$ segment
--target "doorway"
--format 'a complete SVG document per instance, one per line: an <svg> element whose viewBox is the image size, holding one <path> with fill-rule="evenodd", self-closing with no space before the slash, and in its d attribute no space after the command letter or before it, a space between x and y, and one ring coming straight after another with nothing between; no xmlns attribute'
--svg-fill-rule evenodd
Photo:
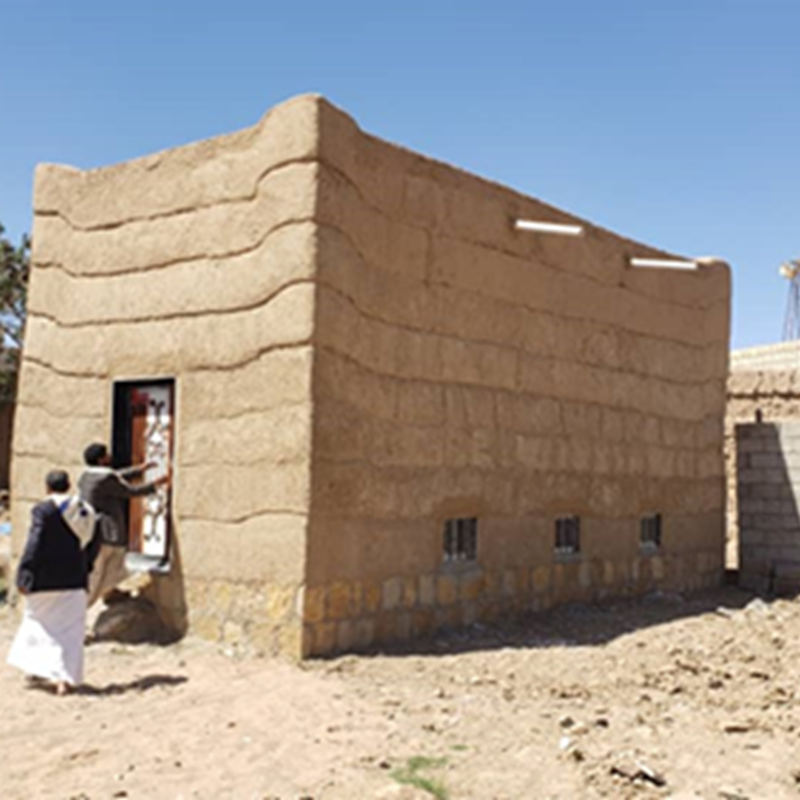
<svg viewBox="0 0 800 800"><path fill-rule="evenodd" d="M131 465L150 464L144 479L149 482L171 473L173 456L175 383L173 379L115 382L114 395L112 444L115 468L123 469ZM152 494L138 498L131 498L128 508L129 554L125 564L134 571L147 571L155 569L168 569L172 527L170 486L161 486Z"/></svg>

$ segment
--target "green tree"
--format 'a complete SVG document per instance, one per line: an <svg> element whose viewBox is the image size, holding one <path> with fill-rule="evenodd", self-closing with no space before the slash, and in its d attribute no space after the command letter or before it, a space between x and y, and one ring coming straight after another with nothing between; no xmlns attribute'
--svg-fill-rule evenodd
<svg viewBox="0 0 800 800"><path fill-rule="evenodd" d="M30 266L30 238L24 234L18 247L4 237L5 228L0 222L0 330L2 334L0 345L0 401L11 401L15 395L20 356L25 326L27 291Z"/></svg>

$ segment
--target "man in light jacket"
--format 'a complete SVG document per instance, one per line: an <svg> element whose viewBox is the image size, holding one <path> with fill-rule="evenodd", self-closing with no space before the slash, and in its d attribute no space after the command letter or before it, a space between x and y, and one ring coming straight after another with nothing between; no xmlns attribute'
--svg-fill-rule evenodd
<svg viewBox="0 0 800 800"><path fill-rule="evenodd" d="M134 484L130 482L142 478L147 469L155 465L148 463L117 471L111 468L111 459L107 446L101 443L93 443L84 450L84 460L87 466L77 482L80 498L90 504L97 513L97 534L100 539L100 547L89 581L88 605L90 606L100 598L113 599L116 586L126 578L125 557L129 541L129 533L126 521L126 509L129 498L145 496L153 493L170 479L166 475L152 482Z"/></svg>

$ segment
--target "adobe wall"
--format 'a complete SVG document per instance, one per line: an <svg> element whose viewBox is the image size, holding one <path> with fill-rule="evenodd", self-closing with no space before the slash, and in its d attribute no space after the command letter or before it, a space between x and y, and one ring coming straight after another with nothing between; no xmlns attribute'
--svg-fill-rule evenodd
<svg viewBox="0 0 800 800"><path fill-rule="evenodd" d="M716 584L721 576L724 534L723 424L729 329L729 270L723 263L707 262L694 273L628 268L627 257L665 255L588 224L585 238L572 240L513 232L514 217L570 222L576 219L537 201L363 134L349 117L323 103L320 130L318 289L315 325L313 471L305 615L308 652L320 653L424 634L433 629L564 602L640 592L656 587L687 589ZM447 517L479 516L479 557L474 566L445 567L442 562L442 526ZM581 514L583 552L578 558L557 559L552 552L555 515ZM664 516L664 545L654 557L639 548L639 518L655 511Z"/></svg>
<svg viewBox="0 0 800 800"><path fill-rule="evenodd" d="M572 221L555 208L362 134L351 119L317 97L302 97L277 107L252 129L89 173L50 165L37 171L29 320L15 427L13 479L15 551L19 552L31 504L41 497L44 472L59 464L77 476L85 443L110 438L112 381L175 377L178 422L173 500L191 624L202 635L268 652L319 653L419 635L439 627L562 602L644 591L654 587L693 588L717 582L721 569L724 495L721 449L728 334L729 274L724 263L707 262L695 273L631 270L626 257L663 254L590 225L580 241L514 233L514 217ZM480 517L478 564L442 567L442 526L445 518ZM582 515L582 554L562 561L553 556L553 518L564 513ZM664 516L664 546L655 556L639 550L639 518L656 511ZM164 603L172 593L156 583L151 594Z"/></svg>
<svg viewBox="0 0 800 800"><path fill-rule="evenodd" d="M22 546L31 504L42 497L45 471L59 464L78 477L84 445L110 439L112 383L115 379L176 378L177 421L173 491L174 520L186 582L186 599L162 586L153 587L154 596L181 605L187 600L193 628L203 635L231 642L245 641L259 650L300 653L302 589L305 566L305 536L309 505L310 391L314 287L317 100L302 97L274 109L251 129L111 167L87 172L46 164L36 173L33 263L26 340L16 417L13 477L15 552ZM174 617L182 612L180 607L162 609Z"/></svg>

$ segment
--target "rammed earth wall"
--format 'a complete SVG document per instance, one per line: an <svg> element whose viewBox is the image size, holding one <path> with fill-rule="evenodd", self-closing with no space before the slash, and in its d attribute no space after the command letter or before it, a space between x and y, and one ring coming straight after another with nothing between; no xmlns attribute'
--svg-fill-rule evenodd
<svg viewBox="0 0 800 800"><path fill-rule="evenodd" d="M175 530L183 564L191 626L205 636L249 643L262 650L301 653L301 588L304 583L311 466L312 338L314 321L317 175L317 102L302 99L276 108L253 129L89 173L57 166L41 166L36 174L33 269L14 449L14 525L16 549L21 543L30 504L41 495L44 471L57 463L78 474L82 449L90 440L109 440L113 380L175 377L177 422L173 500Z"/></svg>
<svg viewBox="0 0 800 800"><path fill-rule="evenodd" d="M707 261L696 272L632 269L628 257L666 255L586 223L586 236L574 240L513 231L515 217L580 223L558 209L363 134L350 118L318 97L302 97L278 107L250 130L92 173L46 166L37 173L31 313L15 439L15 529L19 531L45 471L55 461L77 470L81 447L90 439L109 437L111 381L122 378L175 377L178 396L174 517L185 573L191 625L203 635L268 651L317 655L422 635L435 629L559 603L666 588L695 588L719 582L723 560L725 496L722 451L729 320L729 270L722 262ZM443 563L443 522L456 517L478 518L478 559L455 565ZM581 517L581 552L568 557L554 555L554 518L565 514ZM661 549L640 548L640 517L655 514L662 517Z"/></svg>
<svg viewBox="0 0 800 800"><path fill-rule="evenodd" d="M315 327L313 468L306 597L307 649L319 652L417 636L443 625L456 625L567 601L636 593L659 587L682 589L717 584L722 566L724 529L723 426L727 364L729 277L726 265L708 262L695 273L630 269L627 257L665 255L588 224L585 237L577 240L515 233L514 218L580 222L542 203L363 134L349 118L325 105L321 117L318 223L318 286ZM452 568L442 562L442 531L446 518L475 516L479 521L478 561ZM553 555L554 517L581 515L581 554L565 559ZM660 552L643 552L639 543L640 516L661 513L664 539Z"/></svg>

